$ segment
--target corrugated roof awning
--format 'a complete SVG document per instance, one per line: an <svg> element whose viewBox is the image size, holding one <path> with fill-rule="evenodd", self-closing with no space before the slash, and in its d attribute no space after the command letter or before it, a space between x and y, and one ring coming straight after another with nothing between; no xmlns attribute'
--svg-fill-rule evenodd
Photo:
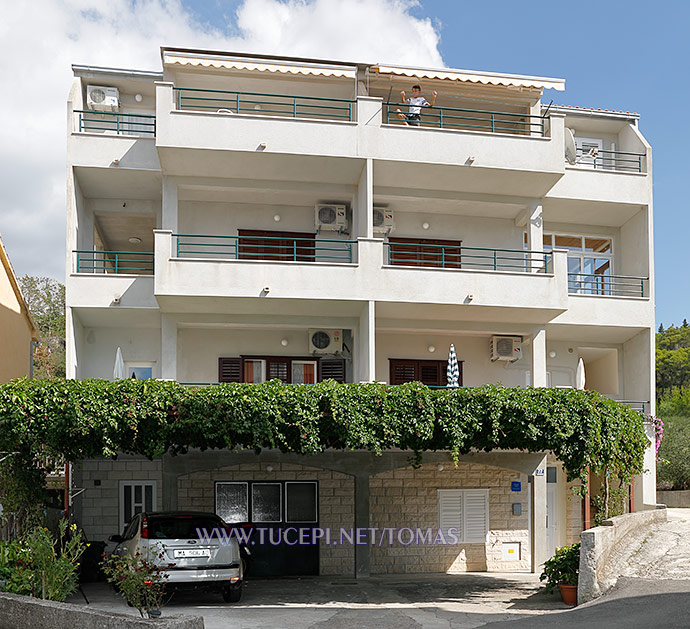
<svg viewBox="0 0 690 629"><path fill-rule="evenodd" d="M371 70L380 74L388 74L421 79L439 79L501 86L530 88L537 89L554 89L560 91L565 91L565 83L564 79L495 74L491 73L479 73L470 71L447 69L449 70L441 70L378 65L372 66Z"/></svg>
<svg viewBox="0 0 690 629"><path fill-rule="evenodd" d="M163 56L163 65L176 65L256 71L298 75L296 74L323 76L341 77L355 79L357 75L356 67L346 66L336 66L313 64L305 64L266 62L228 57L204 55L174 54L165 52Z"/></svg>

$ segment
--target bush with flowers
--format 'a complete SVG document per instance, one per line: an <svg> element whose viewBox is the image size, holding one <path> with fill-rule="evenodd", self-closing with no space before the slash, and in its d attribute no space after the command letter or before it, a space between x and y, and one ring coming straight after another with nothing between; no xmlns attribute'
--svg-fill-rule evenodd
<svg viewBox="0 0 690 629"><path fill-rule="evenodd" d="M143 554L138 551L134 554L104 556L101 566L107 579L116 589L130 606L135 607L139 612L142 618L152 617L158 614L164 603L165 591L165 586L168 576L165 570L167 565L162 563L165 557L164 552L151 550Z"/></svg>
<svg viewBox="0 0 690 629"><path fill-rule="evenodd" d="M60 520L57 539L44 527L36 526L23 538L0 544L0 589L14 593L56 601L64 601L78 589L78 578L79 560L86 547L82 534L74 524L68 525L67 520Z"/></svg>

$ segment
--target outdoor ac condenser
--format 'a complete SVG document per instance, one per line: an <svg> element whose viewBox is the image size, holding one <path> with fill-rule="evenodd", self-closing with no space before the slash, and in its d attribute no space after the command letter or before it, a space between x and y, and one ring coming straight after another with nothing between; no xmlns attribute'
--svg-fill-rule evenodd
<svg viewBox="0 0 690 629"><path fill-rule="evenodd" d="M87 106L89 109L97 111L107 111L114 112L119 109L119 92L117 88L113 87L88 85L86 88Z"/></svg>
<svg viewBox="0 0 690 629"><path fill-rule="evenodd" d="M492 363L498 360L514 362L521 358L521 345L522 341L521 337L505 336L492 336L490 343L490 356Z"/></svg>

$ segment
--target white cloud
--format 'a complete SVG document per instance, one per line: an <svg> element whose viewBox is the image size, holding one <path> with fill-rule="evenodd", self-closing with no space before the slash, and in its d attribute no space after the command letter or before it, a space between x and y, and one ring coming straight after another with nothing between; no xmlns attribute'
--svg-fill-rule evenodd
<svg viewBox="0 0 690 629"><path fill-rule="evenodd" d="M200 24L180 0L35 0L31 2L5 3L0 28L0 80L4 91L0 104L0 174L0 230L17 273L64 278L66 100L72 77L71 64L155 70L160 70L160 45L257 52L360 61L404 63L425 66L443 65L438 49L439 36L430 19L415 18L411 12L419 5L413 0L242 0L232 22L210 26Z"/></svg>

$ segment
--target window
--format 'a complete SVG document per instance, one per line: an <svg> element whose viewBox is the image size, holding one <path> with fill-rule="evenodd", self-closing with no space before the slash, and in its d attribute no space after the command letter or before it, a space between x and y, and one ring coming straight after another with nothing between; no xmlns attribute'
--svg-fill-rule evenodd
<svg viewBox="0 0 690 629"><path fill-rule="evenodd" d="M452 268L461 268L461 260L462 254L461 247L462 241L456 240L449 240L427 239L395 237L388 239L389 245L389 261L391 265Z"/></svg>
<svg viewBox="0 0 690 629"><path fill-rule="evenodd" d="M603 149L603 139L594 138L575 137L578 157L577 165L584 168L602 168L603 156L601 152Z"/></svg>
<svg viewBox="0 0 690 629"><path fill-rule="evenodd" d="M219 357L218 382L232 382L259 383L274 379L278 379L286 383L299 384L312 384L328 379L333 379L339 382L345 382L345 358L321 358L317 360L311 357L250 357Z"/></svg>
<svg viewBox="0 0 690 629"><path fill-rule="evenodd" d="M282 522L282 492L280 483L264 483L254 482L251 487L252 493L252 522L260 523Z"/></svg>
<svg viewBox="0 0 690 629"><path fill-rule="evenodd" d="M439 517L439 528L444 532L451 528L456 529L458 540L464 543L486 543L489 529L489 489L446 489L438 491Z"/></svg>
<svg viewBox="0 0 690 629"><path fill-rule="evenodd" d="M247 259L273 261L315 261L316 255L315 234L310 233L253 230L238 230L238 258Z"/></svg>
<svg viewBox="0 0 690 629"><path fill-rule="evenodd" d="M149 379L153 377L153 368L155 364L154 362L128 362L125 363L126 370L125 372L127 377L132 379L143 380Z"/></svg>
<svg viewBox="0 0 690 629"><path fill-rule="evenodd" d="M123 530L126 525L134 515L143 512L151 512L156 510L156 481L150 480L142 481L119 481L119 519L120 523L119 530Z"/></svg>
<svg viewBox="0 0 690 629"><path fill-rule="evenodd" d="M293 482L287 481L285 484L285 521L288 523L315 523L318 521L317 507L318 500L317 491L317 484L314 482Z"/></svg>
<svg viewBox="0 0 690 629"><path fill-rule="evenodd" d="M568 293L574 293L594 295L613 295L613 263L614 257L612 243L612 239L607 237L557 234L543 234L544 251L550 251L555 248L568 250ZM527 245L527 234L524 238L525 248Z"/></svg>
<svg viewBox="0 0 690 629"><path fill-rule="evenodd" d="M447 386L447 361L404 359L389 359L390 371L390 384L393 385L403 384L407 382L419 381L428 386ZM462 385L462 361L458 361L459 375L459 385Z"/></svg>
<svg viewBox="0 0 690 629"><path fill-rule="evenodd" d="M216 482L216 512L226 523L235 523L246 522L249 520L248 497L248 482Z"/></svg>

